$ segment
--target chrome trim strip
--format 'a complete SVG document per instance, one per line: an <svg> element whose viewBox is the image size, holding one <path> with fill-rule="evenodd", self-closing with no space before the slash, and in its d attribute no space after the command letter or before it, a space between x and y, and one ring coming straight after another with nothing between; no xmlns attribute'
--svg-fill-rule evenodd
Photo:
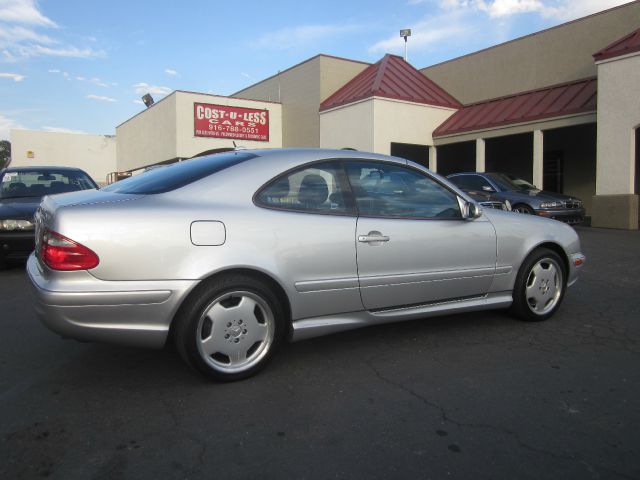
<svg viewBox="0 0 640 480"><path fill-rule="evenodd" d="M371 287L400 284L416 283L463 278L490 276L494 275L495 271L495 267L458 270L452 270L414 273L395 275L388 275L366 276L360 277L360 287Z"/></svg>
<svg viewBox="0 0 640 480"><path fill-rule="evenodd" d="M317 280L295 282L295 288L297 292L303 293L330 290L336 290L352 288L359 288L358 277L350 277L348 278L341 278Z"/></svg>
<svg viewBox="0 0 640 480"><path fill-rule="evenodd" d="M171 295L171 291L129 291L107 292L66 292L62 293L43 290L41 294L45 302L51 306L102 306L115 305L119 306L130 305L136 305L159 304L165 302Z"/></svg>
<svg viewBox="0 0 640 480"><path fill-rule="evenodd" d="M497 266L495 272L496 275L509 274L512 272L513 268L512 266L508 265L506 266Z"/></svg>

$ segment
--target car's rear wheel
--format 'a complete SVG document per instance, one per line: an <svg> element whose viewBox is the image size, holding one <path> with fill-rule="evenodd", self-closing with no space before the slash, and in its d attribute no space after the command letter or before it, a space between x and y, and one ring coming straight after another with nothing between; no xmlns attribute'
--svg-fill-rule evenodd
<svg viewBox="0 0 640 480"><path fill-rule="evenodd" d="M242 379L254 375L263 368L282 339L284 330L284 320L282 309L276 296L261 282L249 276L232 274L219 277L205 284L189 299L189 303L181 311L176 319L175 338L177 349L185 360L192 366L207 376L216 380L227 381Z"/></svg>
<svg viewBox="0 0 640 480"><path fill-rule="evenodd" d="M523 214L534 215L535 212L532 208L525 204L517 204L512 207L512 211L515 212Z"/></svg>
<svg viewBox="0 0 640 480"><path fill-rule="evenodd" d="M545 248L539 248L530 254L522 264L517 276L513 293L513 303L511 309L514 314L523 320L532 321L538 321L545 320L553 315L561 303L566 289L566 270L563 262L559 255L553 251Z"/></svg>

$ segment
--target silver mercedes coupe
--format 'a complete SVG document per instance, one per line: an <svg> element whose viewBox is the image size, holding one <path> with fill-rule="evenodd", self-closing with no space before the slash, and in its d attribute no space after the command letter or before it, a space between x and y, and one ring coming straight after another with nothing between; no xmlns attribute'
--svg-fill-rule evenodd
<svg viewBox="0 0 640 480"><path fill-rule="evenodd" d="M74 339L161 348L170 338L188 364L217 381L245 378L261 370L282 341L293 341L370 325L469 311L509 308L515 316L532 322L547 319L559 308L567 287L574 283L584 259L576 231L561 222L492 209L482 210L472 199L443 178L417 164L399 158L347 150L289 149L281 150L241 150L202 157L147 172L98 190L46 196L36 214L36 248L26 267L35 292L37 314L52 331Z"/></svg>

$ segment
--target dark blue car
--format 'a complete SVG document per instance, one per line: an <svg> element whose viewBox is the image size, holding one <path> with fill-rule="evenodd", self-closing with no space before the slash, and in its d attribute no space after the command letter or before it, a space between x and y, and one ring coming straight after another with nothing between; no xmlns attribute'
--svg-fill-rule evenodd
<svg viewBox="0 0 640 480"><path fill-rule="evenodd" d="M16 167L0 170L0 269L4 268L8 260L17 260L26 259L34 249L34 227L33 218L41 200L45 195L49 195L81 190L99 188L86 172L77 168L57 167Z"/></svg>
<svg viewBox="0 0 640 480"><path fill-rule="evenodd" d="M562 221L571 224L576 224L584 222L585 212L582 201L578 198L558 193L540 190L530 183L511 174L491 172L464 172L448 175L448 179L463 191L470 192L484 192L490 195L493 199L505 202L509 202L514 212L542 216Z"/></svg>

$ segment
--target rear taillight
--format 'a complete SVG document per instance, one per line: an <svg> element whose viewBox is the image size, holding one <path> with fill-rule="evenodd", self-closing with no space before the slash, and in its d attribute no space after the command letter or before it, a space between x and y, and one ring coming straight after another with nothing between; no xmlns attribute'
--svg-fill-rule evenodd
<svg viewBox="0 0 640 480"><path fill-rule="evenodd" d="M43 235L41 249L41 258L48 267L54 270L70 271L75 270L84 270L94 268L99 264L99 258L92 250L56 232L50 230L46 230Z"/></svg>

